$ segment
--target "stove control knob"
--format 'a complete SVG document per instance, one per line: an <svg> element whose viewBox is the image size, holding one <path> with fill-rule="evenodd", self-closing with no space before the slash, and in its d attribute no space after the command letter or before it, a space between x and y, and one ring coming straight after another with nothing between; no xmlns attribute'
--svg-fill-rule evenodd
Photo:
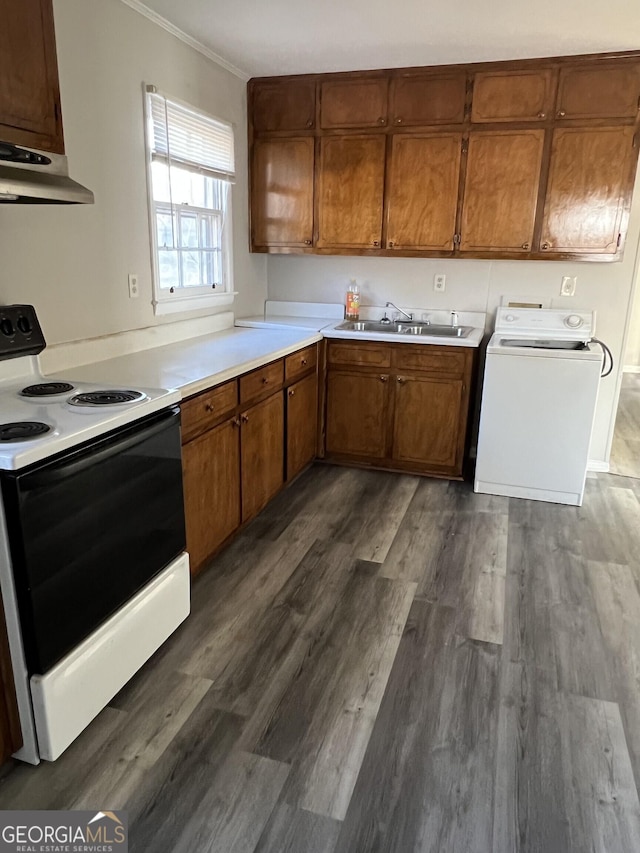
<svg viewBox="0 0 640 853"><path fill-rule="evenodd" d="M571 329L576 329L580 328L583 324L583 319L579 315L575 314L570 314L565 319L565 325Z"/></svg>
<svg viewBox="0 0 640 853"><path fill-rule="evenodd" d="M9 318L3 318L0 322L0 330L2 334L8 337L12 337L15 332L12 322Z"/></svg>
<svg viewBox="0 0 640 853"><path fill-rule="evenodd" d="M29 334L32 330L31 325L28 318L24 315L20 315L17 321L17 326L20 331L25 334Z"/></svg>

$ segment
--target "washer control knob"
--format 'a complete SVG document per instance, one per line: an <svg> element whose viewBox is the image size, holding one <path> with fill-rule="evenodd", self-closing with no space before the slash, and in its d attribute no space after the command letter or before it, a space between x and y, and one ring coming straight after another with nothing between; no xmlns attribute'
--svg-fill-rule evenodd
<svg viewBox="0 0 640 853"><path fill-rule="evenodd" d="M571 314L566 317L564 322L566 326L572 329L576 329L580 328L583 324L583 319L579 315L575 314Z"/></svg>
<svg viewBox="0 0 640 853"><path fill-rule="evenodd" d="M508 322L512 322L516 320L517 319L515 315L511 314L507 314L504 319Z"/></svg>

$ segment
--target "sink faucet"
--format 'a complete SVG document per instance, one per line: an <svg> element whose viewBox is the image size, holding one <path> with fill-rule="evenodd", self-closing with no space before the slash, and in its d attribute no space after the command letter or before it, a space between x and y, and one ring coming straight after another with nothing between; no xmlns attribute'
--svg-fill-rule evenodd
<svg viewBox="0 0 640 853"><path fill-rule="evenodd" d="M451 326L455 328L457 328L459 324L458 318L458 314L456 311L452 311L451 314Z"/></svg>
<svg viewBox="0 0 640 853"><path fill-rule="evenodd" d="M396 309L400 313L404 315L409 321L413 320L413 313L408 313L402 309L401 309L392 302L388 301L385 307L392 307Z"/></svg>

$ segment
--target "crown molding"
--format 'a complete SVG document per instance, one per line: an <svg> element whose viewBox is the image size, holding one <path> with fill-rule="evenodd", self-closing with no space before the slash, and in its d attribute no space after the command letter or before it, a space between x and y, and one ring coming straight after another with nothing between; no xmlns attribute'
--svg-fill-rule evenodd
<svg viewBox="0 0 640 853"><path fill-rule="evenodd" d="M249 79L250 75L237 67L222 57L193 37L183 31L165 18L154 11L138 0L120 0L126 5L174 36L210 60L245 82Z"/></svg>

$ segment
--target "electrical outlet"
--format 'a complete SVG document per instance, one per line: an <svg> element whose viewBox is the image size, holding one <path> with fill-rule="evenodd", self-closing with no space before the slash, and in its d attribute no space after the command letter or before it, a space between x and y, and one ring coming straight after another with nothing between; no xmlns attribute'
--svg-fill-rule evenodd
<svg viewBox="0 0 640 853"><path fill-rule="evenodd" d="M562 282L560 292L560 296L574 296L576 291L577 277L565 276L562 278Z"/></svg>
<svg viewBox="0 0 640 853"><path fill-rule="evenodd" d="M138 275L136 274L129 274L128 279L129 293L129 297L132 299L138 298L139 294Z"/></svg>
<svg viewBox="0 0 640 853"><path fill-rule="evenodd" d="M436 274L434 277L434 291L439 292L445 292L446 286L446 274Z"/></svg>

